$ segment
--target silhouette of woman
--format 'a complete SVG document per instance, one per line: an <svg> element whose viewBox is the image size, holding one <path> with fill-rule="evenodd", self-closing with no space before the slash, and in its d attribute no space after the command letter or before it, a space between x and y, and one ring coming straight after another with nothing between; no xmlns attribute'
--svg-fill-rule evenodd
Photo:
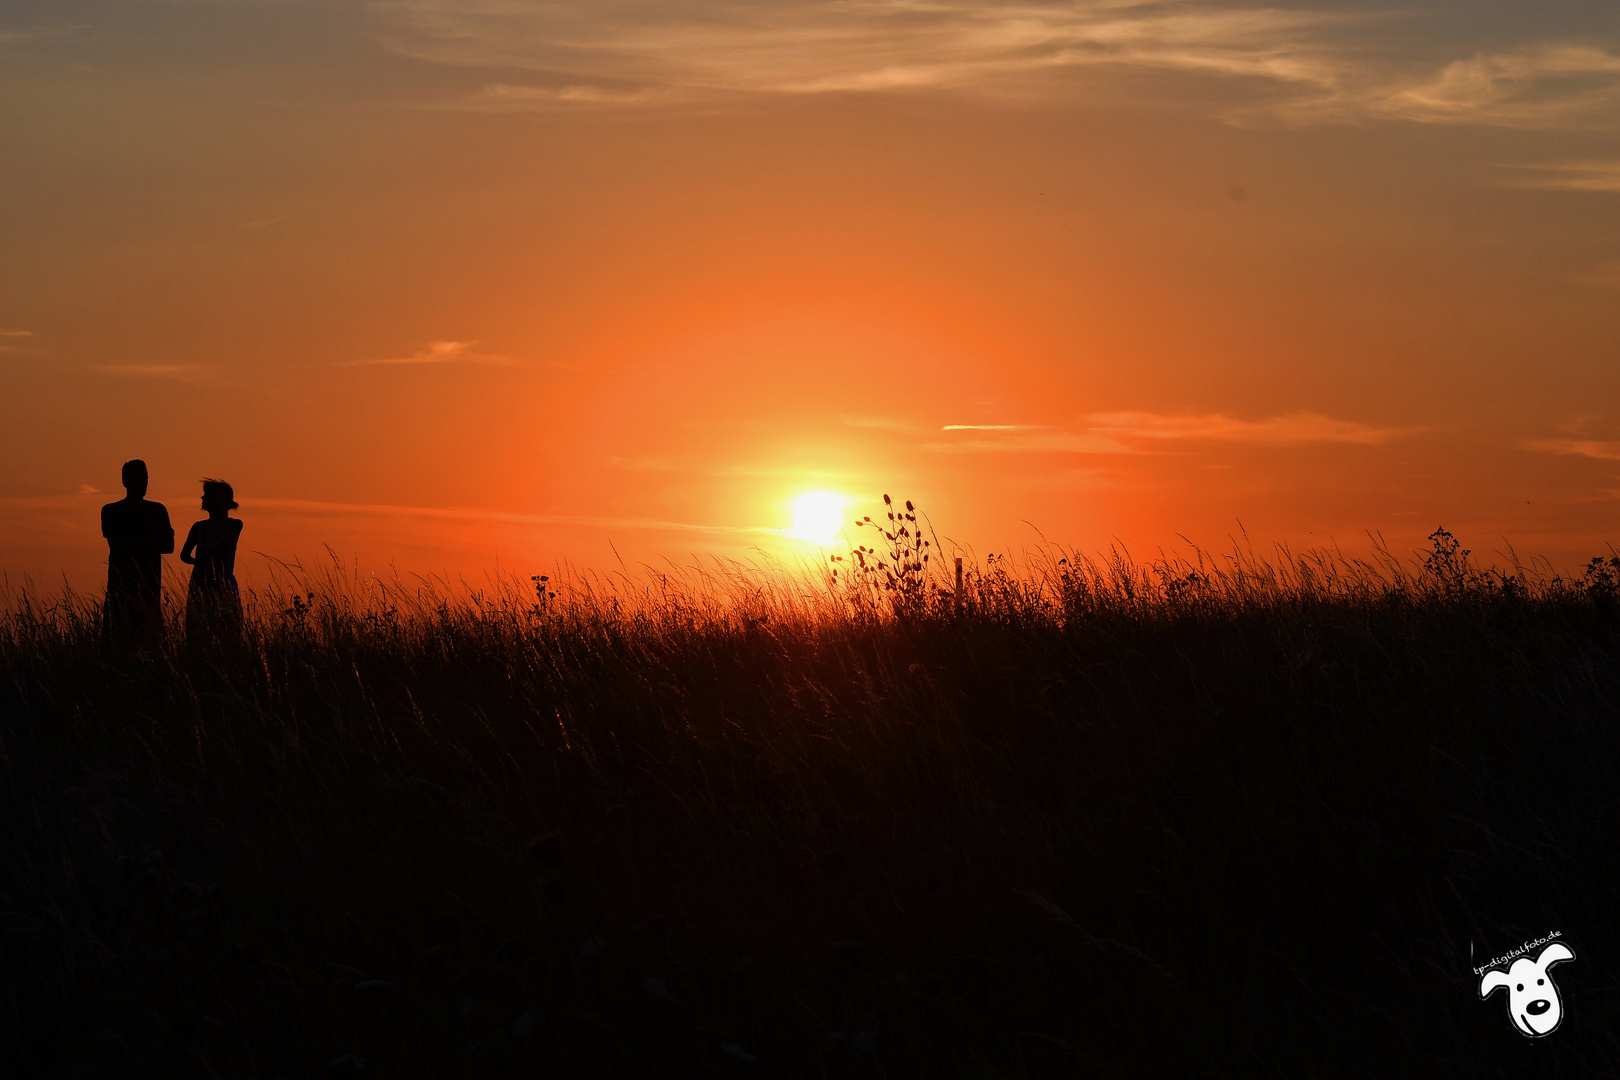
<svg viewBox="0 0 1620 1080"><path fill-rule="evenodd" d="M187 640L196 642L234 637L241 631L242 612L238 584L234 575L234 559L243 522L229 517L229 511L237 507L231 485L218 479L204 479L201 507L209 516L191 527L180 554L181 561L193 566L188 589L186 612Z"/></svg>

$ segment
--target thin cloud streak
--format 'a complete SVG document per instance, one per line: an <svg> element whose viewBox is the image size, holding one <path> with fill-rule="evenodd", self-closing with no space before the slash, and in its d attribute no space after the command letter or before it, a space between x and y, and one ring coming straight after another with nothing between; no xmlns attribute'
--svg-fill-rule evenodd
<svg viewBox="0 0 1620 1080"><path fill-rule="evenodd" d="M33 41L86 31L93 28L88 24L71 24L54 27L40 27L24 30L0 30L0 46Z"/></svg>
<svg viewBox="0 0 1620 1080"><path fill-rule="evenodd" d="M1403 57L1400 44L1378 43L1367 36L1393 16L1215 5L1179 0L1066 0L1002 4L979 0L870 0L691 7L640 0L581 5L544 0L385 0L378 6L393 22L385 43L397 52L441 64L534 71L545 86L496 83L458 104L473 109L539 109L665 105L731 94L796 94L949 90L1046 101L1076 93L1062 72L1113 67L1179 71L1244 82L1271 99L1225 109L1224 118L1239 125L1265 121L1301 124L1378 120L1532 128L1614 126L1620 101L1620 57L1589 43L1530 41L1503 50L1425 62Z"/></svg>
<svg viewBox="0 0 1620 1080"><path fill-rule="evenodd" d="M695 461L686 458L630 457L611 456L605 459L609 467L633 472L671 473L724 478L780 478L806 482L818 482L835 481L844 475L839 472L790 467L755 466L738 464L722 465Z"/></svg>
<svg viewBox="0 0 1620 1080"><path fill-rule="evenodd" d="M627 89L580 84L574 84L555 87L508 84L490 84L475 97L458 103L459 108L483 111L532 111L560 108L601 107L607 106L632 107L674 103L689 97L676 88L646 87Z"/></svg>
<svg viewBox="0 0 1620 1080"><path fill-rule="evenodd" d="M1293 413L1255 421L1245 421L1222 414L1171 416L1142 412L1091 414L1087 419L1092 431L1122 438L1211 440L1268 445L1297 445L1322 442L1378 445L1400 436L1416 433L1420 428L1378 428L1308 412Z"/></svg>
<svg viewBox="0 0 1620 1080"><path fill-rule="evenodd" d="M253 506L328 515L398 516L450 521L485 522L537 526L571 526L741 534L771 533L777 531L766 527L747 527L685 523L646 518L626 518L583 515L525 514L477 509L421 507L383 504L360 504L271 498L253 500Z"/></svg>
<svg viewBox="0 0 1620 1080"><path fill-rule="evenodd" d="M1379 428L1313 413L1295 413L1249 422L1223 414L1169 415L1132 411L1088 415L1080 431L1059 431L1029 426L951 425L944 430L964 430L982 433L1008 432L1007 436L928 444L923 449L943 453L995 453L1136 454L1148 452L1144 444L1171 441L1209 441L1274 446L1292 446L1314 443L1377 445L1423 430L1419 428Z"/></svg>
<svg viewBox="0 0 1620 1080"><path fill-rule="evenodd" d="M83 499L96 495L102 494L102 490L80 483L77 492L26 496L8 496L0 497L0 506L22 509L46 509L83 508Z"/></svg>
<svg viewBox="0 0 1620 1080"><path fill-rule="evenodd" d="M956 441L923 444L920 449L927 452L948 454L1005 453L1091 454L1098 455L1132 454L1142 452L1114 438L1103 434L1053 431L1015 432L1003 438L973 438Z"/></svg>
<svg viewBox="0 0 1620 1080"><path fill-rule="evenodd" d="M1605 289L1613 289L1620 288L1620 262L1609 262L1598 265L1583 273L1571 274L1571 280L1590 287Z"/></svg>
<svg viewBox="0 0 1620 1080"><path fill-rule="evenodd" d="M1620 161L1587 161L1506 166L1532 175L1509 177L1501 181L1502 186L1517 188L1614 193L1620 193Z"/></svg>
<svg viewBox="0 0 1620 1080"><path fill-rule="evenodd" d="M212 369L199 365L125 364L113 364L111 365L94 365L92 370L119 377L167 379L182 381L197 381L213 378Z"/></svg>
<svg viewBox="0 0 1620 1080"><path fill-rule="evenodd" d="M517 361L509 357L478 353L470 350L479 342L435 341L428 343L414 354L407 357L358 360L347 362L351 366L394 365L414 365L460 363L486 364L508 366L516 365Z"/></svg>
<svg viewBox="0 0 1620 1080"><path fill-rule="evenodd" d="M840 415L837 420L845 426L863 429L882 430L910 431L915 429L905 421L897 418L853 415Z"/></svg>
<svg viewBox="0 0 1620 1080"><path fill-rule="evenodd" d="M1521 443L1521 448L1535 452L1569 456L1582 456L1599 460L1620 461L1620 442L1592 440L1566 439L1528 440Z"/></svg>

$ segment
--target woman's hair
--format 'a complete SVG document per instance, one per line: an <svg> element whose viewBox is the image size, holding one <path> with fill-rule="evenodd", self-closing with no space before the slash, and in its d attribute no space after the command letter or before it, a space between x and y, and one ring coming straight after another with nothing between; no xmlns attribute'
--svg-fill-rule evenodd
<svg viewBox="0 0 1620 1080"><path fill-rule="evenodd" d="M235 509L239 506L234 500L233 490L230 484L222 480L206 478L202 480L203 498L220 497L229 504L229 509Z"/></svg>

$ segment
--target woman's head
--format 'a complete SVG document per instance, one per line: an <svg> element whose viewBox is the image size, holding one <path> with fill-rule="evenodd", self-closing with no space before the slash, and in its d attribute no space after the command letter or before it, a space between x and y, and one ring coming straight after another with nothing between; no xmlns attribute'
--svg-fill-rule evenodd
<svg viewBox="0 0 1620 1080"><path fill-rule="evenodd" d="M222 480L204 478L202 482L203 491L202 502L204 510L210 510L216 507L227 510L236 509L238 505L234 500L233 490L230 484Z"/></svg>

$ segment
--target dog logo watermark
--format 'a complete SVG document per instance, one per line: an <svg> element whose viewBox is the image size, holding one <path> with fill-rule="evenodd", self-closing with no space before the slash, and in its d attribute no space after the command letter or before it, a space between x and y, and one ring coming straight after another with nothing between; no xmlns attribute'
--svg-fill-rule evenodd
<svg viewBox="0 0 1620 1080"><path fill-rule="evenodd" d="M1560 939L1561 931L1554 931L1545 937L1526 942L1517 949L1474 969L1475 975L1482 975L1479 987L1480 999L1486 999L1503 986L1508 989L1507 1004L1510 1019L1515 1028L1525 1036L1535 1038L1551 1035L1560 1026L1564 1011L1560 995L1552 979L1550 968L1557 963L1575 959L1575 953ZM1533 961L1527 955L1532 949L1545 945ZM1492 969L1511 960L1513 964L1505 971Z"/></svg>

